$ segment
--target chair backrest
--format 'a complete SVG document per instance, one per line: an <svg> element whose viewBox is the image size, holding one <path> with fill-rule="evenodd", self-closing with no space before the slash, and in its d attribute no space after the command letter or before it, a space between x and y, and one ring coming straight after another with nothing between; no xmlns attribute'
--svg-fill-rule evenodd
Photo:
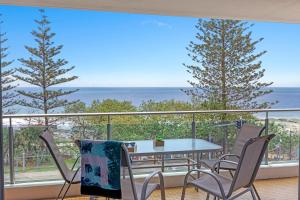
<svg viewBox="0 0 300 200"><path fill-rule="evenodd" d="M131 159L130 159L128 150L125 144L122 144L122 152L121 156L122 158L121 162L121 166L127 168L128 170L128 174L130 179L131 187L133 195L134 200L138 200L137 194L135 186L133 174L131 164Z"/></svg>
<svg viewBox="0 0 300 200"><path fill-rule="evenodd" d="M48 149L56 164L64 180L69 181L70 181L71 174L71 170L69 169L65 163L63 156L59 150L59 149L54 140L54 138L52 134L49 130L45 130L39 137L44 141Z"/></svg>
<svg viewBox="0 0 300 200"><path fill-rule="evenodd" d="M231 154L241 155L242 150L245 144L249 139L259 137L262 133L264 131L265 127L261 127L253 125L247 124L243 124L237 135Z"/></svg>
<svg viewBox="0 0 300 200"><path fill-rule="evenodd" d="M127 168L129 179L130 177L130 182L131 186L129 188L131 188L131 190L125 192L131 192L132 194L133 200L138 200L136 189L134 181L134 179L131 165L131 161L128 150L125 144L122 144L121 147L121 153L120 151L121 157L121 166L123 169ZM75 141L75 143L80 147L81 145L80 140ZM123 173L123 177L125 177L125 176ZM104 142L103 140L102 142ZM124 173L124 171L122 172ZM125 187L127 188L129 187ZM121 177L120 178L121 180Z"/></svg>
<svg viewBox="0 0 300 200"><path fill-rule="evenodd" d="M269 142L275 135L274 134L270 135L261 137L253 138L247 141L242 151L236 171L234 176L233 179L230 191L228 195L230 196L234 191L243 187L248 187L252 185L253 181L254 181L258 170Z"/></svg>

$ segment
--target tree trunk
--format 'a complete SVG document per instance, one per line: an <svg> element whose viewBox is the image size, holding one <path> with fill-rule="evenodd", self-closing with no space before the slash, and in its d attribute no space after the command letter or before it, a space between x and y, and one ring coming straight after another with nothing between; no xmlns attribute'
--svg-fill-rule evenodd
<svg viewBox="0 0 300 200"><path fill-rule="evenodd" d="M44 110L44 114L47 114L48 112L47 103L48 95L46 85L46 61L45 44L45 38L43 37L42 49L43 59L43 100ZM45 125L48 130L49 121L48 123L48 117L45 117Z"/></svg>
<svg viewBox="0 0 300 200"><path fill-rule="evenodd" d="M221 63L221 78L222 90L221 99L222 109L225 110L227 109L227 99L226 92L227 94L226 85L226 74L225 57L226 57L225 52L225 28L224 21L222 21L222 27L221 34L222 46ZM223 122L226 118L226 113L224 113L223 115L222 113L221 119Z"/></svg>

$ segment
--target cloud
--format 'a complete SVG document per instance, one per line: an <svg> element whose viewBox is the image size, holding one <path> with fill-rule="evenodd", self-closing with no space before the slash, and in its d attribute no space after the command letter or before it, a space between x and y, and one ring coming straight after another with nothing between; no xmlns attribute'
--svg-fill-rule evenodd
<svg viewBox="0 0 300 200"><path fill-rule="evenodd" d="M148 21L144 21L143 20L142 25L150 25L155 26L161 28L165 28L172 29L172 26L171 25L161 21L154 20L150 20Z"/></svg>

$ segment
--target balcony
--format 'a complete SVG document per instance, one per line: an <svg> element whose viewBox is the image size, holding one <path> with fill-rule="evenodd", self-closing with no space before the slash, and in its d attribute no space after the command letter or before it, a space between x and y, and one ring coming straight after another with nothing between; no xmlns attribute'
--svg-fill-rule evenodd
<svg viewBox="0 0 300 200"><path fill-rule="evenodd" d="M154 133L161 132L165 138L201 138L223 146L223 153L230 152L237 130L241 123L245 122L262 126L266 126L265 134L273 133L277 135L270 144L257 176L259 189L266 198L274 191L280 191L278 197L288 192L295 200L297 196L296 187L297 178L285 179L272 179L276 178L289 178L298 176L300 117L300 110L296 109L280 110L261 110L207 111L140 112L128 113L77 113L41 115L37 114L29 115L10 115L4 116L5 131L5 180L8 199L26 199L26 194L30 194L30 198L34 199L45 198L53 198L62 182L61 177L49 153L38 136L44 128L40 123L45 116L54 121L51 126L54 133L56 141L65 156L67 164L71 166L78 154L78 150L73 141L80 138L99 139L129 140L152 139ZM161 168L165 174L167 187L172 188L181 187L182 179L187 170L184 166L176 167L173 160L165 160L172 166ZM146 168L133 170L137 177L142 177L154 168ZM170 196L179 194L180 188L167 190ZM217 157L217 154L207 153L203 155L204 159ZM74 186L70 195L79 195L78 186ZM191 155L171 155L175 158L184 158ZM143 156L141 160L154 160L151 156ZM140 168L152 161L136 164ZM220 120L224 113L229 120L225 121ZM22 195L14 191L23 190ZM199 196L199 192L190 194Z"/></svg>
<svg viewBox="0 0 300 200"><path fill-rule="evenodd" d="M256 186L258 189L262 199L267 200L272 200L293 199L297 199L297 178L290 178L286 179L278 179L264 180L256 181ZM206 194L200 191L198 192L191 188L187 190L188 194L186 197L186 200L205 199L206 195ZM168 198L169 199L176 200L180 200L180 198L182 190L181 188L171 188L166 190L166 194ZM151 197L149 200L159 200L160 196L159 192L155 192ZM72 198L67 199L69 200L86 200L89 198L85 197L74 197ZM244 196L239 199L243 200L252 200L252 199L250 195L245 194ZM103 198L99 198L99 200L105 199Z"/></svg>

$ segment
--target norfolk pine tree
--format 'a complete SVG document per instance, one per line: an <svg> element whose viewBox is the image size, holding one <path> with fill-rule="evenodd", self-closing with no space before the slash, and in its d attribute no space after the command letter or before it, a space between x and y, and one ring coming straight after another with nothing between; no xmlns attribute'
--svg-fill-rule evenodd
<svg viewBox="0 0 300 200"><path fill-rule="evenodd" d="M13 62L12 60L7 60L8 54L7 40L6 34L3 30L3 25L2 16L0 13L0 70L1 82L0 86L2 90L2 101L1 106L2 104L3 113L8 114L10 114L15 113L15 109L13 107L16 103L16 99L17 95L14 91L14 90L17 85L13 83L16 81L12 76L13 75L15 71L14 69L10 67ZM7 129L3 129L3 141L4 139L3 146L3 153L4 157L7 157L8 153L8 134Z"/></svg>
<svg viewBox="0 0 300 200"><path fill-rule="evenodd" d="M272 90L265 88L272 84L272 82L267 83L260 81L266 71L262 67L259 58L267 52L265 51L256 53L256 45L264 39L252 40L252 33L248 30L252 26L246 22L235 20L230 20L212 19L210 20L199 20L196 26L198 31L195 42L192 41L187 48L188 52L188 56L192 59L195 65L184 65L192 76L194 80L188 81L193 88L184 91L186 94L192 96L193 99L199 102L208 102L215 108L226 110L227 109L242 108L240 109L263 108L267 108L273 103L265 102L261 103L257 102L257 98L272 92Z"/></svg>
<svg viewBox="0 0 300 200"><path fill-rule="evenodd" d="M36 47L25 46L25 49L32 55L27 59L18 59L24 67L17 68L18 74L14 76L20 80L25 82L33 86L37 86L39 91L32 91L18 90L18 93L27 98L20 100L19 105L36 109L46 114L56 108L66 106L75 103L62 98L79 90L65 90L54 87L67 82L72 81L78 78L77 76L72 76L68 77L65 75L75 67L64 67L69 63L65 59L57 58L61 51L64 45L54 45L53 39L56 33L51 32L50 24L44 10L40 10L41 20L34 20L39 27L31 32L37 45ZM45 119L45 126L49 126L49 121L47 117Z"/></svg>
<svg viewBox="0 0 300 200"><path fill-rule="evenodd" d="M17 80L13 77L13 75L15 71L12 67L11 69L10 66L13 62L12 60L6 60L6 59L8 55L8 48L6 45L7 40L6 33L2 31L2 26L3 22L2 20L2 16L0 13L0 62L1 74L2 98L2 107L4 111L4 113L8 114L12 114L16 111L11 107L15 105L16 105L17 101L16 102L17 93L13 91L16 87L17 85L13 83Z"/></svg>

